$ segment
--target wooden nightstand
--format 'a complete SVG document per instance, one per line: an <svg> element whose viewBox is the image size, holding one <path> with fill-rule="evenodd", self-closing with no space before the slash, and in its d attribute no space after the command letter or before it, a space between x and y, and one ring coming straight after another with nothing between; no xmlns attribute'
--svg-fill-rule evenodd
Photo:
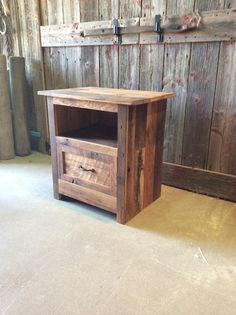
<svg viewBox="0 0 236 315"><path fill-rule="evenodd" d="M161 192L161 172L164 130L166 107L166 99L175 95L174 93L153 92L90 87L59 90L43 91L38 92L39 95L47 96L51 147L54 193L55 198L60 199L64 195L101 208L116 213L118 222L125 223L160 196Z"/></svg>

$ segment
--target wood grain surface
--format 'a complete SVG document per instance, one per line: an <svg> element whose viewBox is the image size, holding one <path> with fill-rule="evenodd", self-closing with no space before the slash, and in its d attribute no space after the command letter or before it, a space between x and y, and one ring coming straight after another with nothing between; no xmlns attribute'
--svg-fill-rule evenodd
<svg viewBox="0 0 236 315"><path fill-rule="evenodd" d="M38 94L41 95L53 97L58 98L63 98L87 101L115 104L115 105L119 104L128 105L135 105L144 104L150 102L154 102L158 100L170 98L175 96L175 93L171 92L153 92L136 90L134 91L126 89L101 88L92 87L87 87L83 88L78 88L55 90L43 91L39 91Z"/></svg>
<svg viewBox="0 0 236 315"><path fill-rule="evenodd" d="M132 107L119 106L118 111L118 166L117 189L118 193L117 198L117 220L121 223L125 223L160 196L161 186L161 167L163 146L166 100L155 103L151 103L144 105Z"/></svg>

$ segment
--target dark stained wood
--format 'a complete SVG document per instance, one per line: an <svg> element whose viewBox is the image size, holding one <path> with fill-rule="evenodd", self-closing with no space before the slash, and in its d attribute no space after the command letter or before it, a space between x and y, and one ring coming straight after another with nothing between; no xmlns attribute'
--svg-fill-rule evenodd
<svg viewBox="0 0 236 315"><path fill-rule="evenodd" d="M50 97L52 91L40 93L48 95L48 107L52 146L54 193L56 198L66 195L102 208L104 203L104 209L117 213L117 221L124 224L160 196L161 186L161 171L166 103L166 98L173 96L173 93L166 93L138 91L130 91L104 88L85 88L92 93L83 94L82 102L86 102L86 94L90 103L96 103L102 94L104 99L114 96L113 102L121 100L124 94L128 104L111 104L119 108L117 113L107 112L103 110L94 110L94 106L82 108L70 106L70 102L76 101L70 99L71 89L63 90L63 99L68 98L64 105L57 105L56 98ZM138 105L133 104L133 97L137 102L137 96L142 97ZM107 120L107 113L111 119L108 125L103 119ZM81 89L74 89L77 93L79 98ZM143 104L143 96L147 102ZM91 102L91 95L95 96Z"/></svg>
<svg viewBox="0 0 236 315"><path fill-rule="evenodd" d="M118 213L117 220L122 223L126 222L159 197L161 189L161 169L163 146L166 101L160 101L156 103L151 103L126 109L126 106L119 106L118 113L118 197Z"/></svg>
<svg viewBox="0 0 236 315"><path fill-rule="evenodd" d="M84 141L79 140L70 141L66 137L61 137L57 143L58 156L60 171L59 169L61 179L72 183L81 186L108 194L116 197L117 187L116 181L117 169L117 149L108 147L103 145L99 145ZM93 172L89 171L84 171L84 169L94 170ZM110 156L109 152L113 152Z"/></svg>
<svg viewBox="0 0 236 315"><path fill-rule="evenodd" d="M127 135L128 131L129 107L123 105L119 105L118 110L118 124L117 128L118 136L118 152L117 175L117 221L124 224L126 221L126 209L127 187L127 182L126 178L127 174L127 153L126 155L128 144L128 139Z"/></svg>
<svg viewBox="0 0 236 315"><path fill-rule="evenodd" d="M87 127L78 129L77 130L67 131L61 134L69 138L77 139L85 141L92 143L95 143L111 147L117 148L117 128L116 126L112 127L107 126L103 124L92 124Z"/></svg>
<svg viewBox="0 0 236 315"><path fill-rule="evenodd" d="M59 192L62 194L81 201L95 206L111 212L116 213L117 212L116 207L117 209L116 203L117 205L117 198L113 196L104 193L91 189L81 186L59 179Z"/></svg>
<svg viewBox="0 0 236 315"><path fill-rule="evenodd" d="M168 163L163 163L163 182L164 184L188 190L193 191L197 193L204 194L215 197L233 201L236 201L236 176L221 173L199 169L197 168L192 168L185 166Z"/></svg>

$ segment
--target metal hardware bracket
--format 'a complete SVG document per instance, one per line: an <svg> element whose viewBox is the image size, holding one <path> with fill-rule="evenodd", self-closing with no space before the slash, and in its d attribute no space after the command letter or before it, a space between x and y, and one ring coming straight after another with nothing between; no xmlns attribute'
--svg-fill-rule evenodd
<svg viewBox="0 0 236 315"><path fill-rule="evenodd" d="M112 22L112 30L114 35L116 35L116 42L115 40L114 44L118 44L118 45L122 44L122 37L120 33L120 30L119 23L118 19L113 19Z"/></svg>
<svg viewBox="0 0 236 315"><path fill-rule="evenodd" d="M159 42L163 42L164 38L162 29L161 28L161 15L155 15L154 24L154 32L158 33L157 34L157 41Z"/></svg>

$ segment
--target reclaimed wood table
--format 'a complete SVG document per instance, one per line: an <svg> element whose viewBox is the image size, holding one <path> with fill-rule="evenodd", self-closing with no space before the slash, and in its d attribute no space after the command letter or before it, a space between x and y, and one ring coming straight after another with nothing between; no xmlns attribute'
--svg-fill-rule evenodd
<svg viewBox="0 0 236 315"><path fill-rule="evenodd" d="M130 90L92 87L56 90L40 91L39 95L47 96L52 162L54 197L59 199L63 196L67 196L109 211L115 213L118 222L125 223L160 196L161 192L161 175L164 129L167 98L174 97L175 93L139 91Z"/></svg>

